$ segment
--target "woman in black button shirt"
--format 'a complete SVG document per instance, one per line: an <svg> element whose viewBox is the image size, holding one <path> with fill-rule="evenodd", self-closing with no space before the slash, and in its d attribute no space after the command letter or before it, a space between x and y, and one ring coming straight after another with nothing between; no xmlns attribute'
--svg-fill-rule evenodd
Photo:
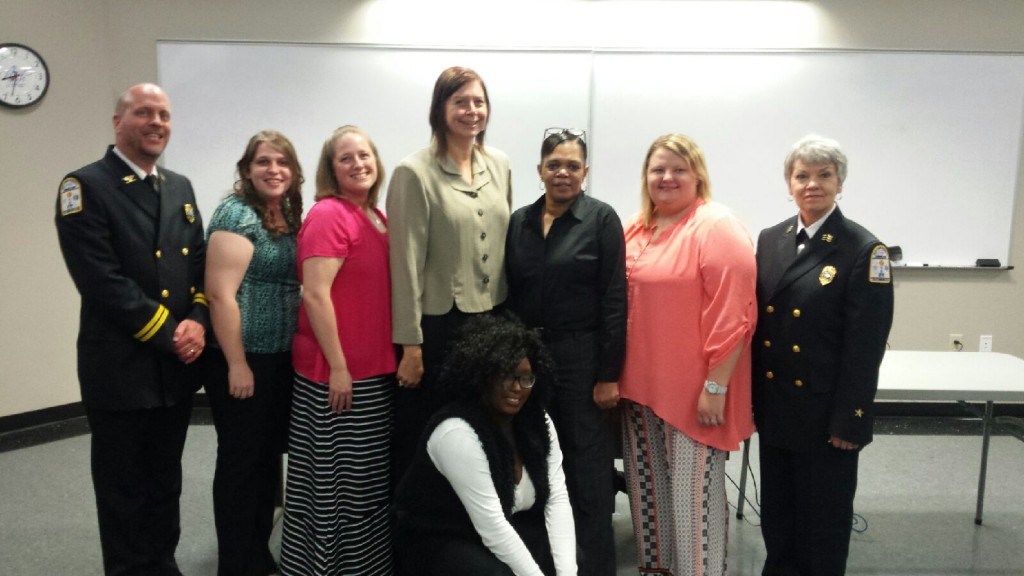
<svg viewBox="0 0 1024 576"><path fill-rule="evenodd" d="M543 339L556 364L557 376L549 411L555 425L564 454L564 464L576 527L580 574L597 575L616 574L611 516L614 509L613 468L607 410L618 403L618 380L624 353L626 306L626 287L623 231L618 216L610 206L583 193L582 186L587 173L585 133L581 130L554 128L545 132L538 171L546 193L531 205L519 209L512 215L505 245L510 307L530 326L542 329Z"/></svg>

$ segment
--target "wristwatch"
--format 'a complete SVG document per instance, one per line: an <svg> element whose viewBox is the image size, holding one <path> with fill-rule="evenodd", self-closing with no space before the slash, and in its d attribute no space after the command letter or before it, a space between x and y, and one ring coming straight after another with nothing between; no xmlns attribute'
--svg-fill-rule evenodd
<svg viewBox="0 0 1024 576"><path fill-rule="evenodd" d="M704 388L709 394L716 395L720 395L724 394L728 391L728 387L722 386L715 382L711 380L705 380Z"/></svg>

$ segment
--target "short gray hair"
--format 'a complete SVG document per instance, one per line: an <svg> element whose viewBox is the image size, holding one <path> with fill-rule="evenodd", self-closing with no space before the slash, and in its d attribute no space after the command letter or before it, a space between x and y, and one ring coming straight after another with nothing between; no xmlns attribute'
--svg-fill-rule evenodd
<svg viewBox="0 0 1024 576"><path fill-rule="evenodd" d="M784 179L788 182L792 174L794 165L797 160L810 164L835 165L839 184L842 185L846 178L848 165L847 158L837 141L814 134L810 134L802 138L795 144L785 160L784 167Z"/></svg>

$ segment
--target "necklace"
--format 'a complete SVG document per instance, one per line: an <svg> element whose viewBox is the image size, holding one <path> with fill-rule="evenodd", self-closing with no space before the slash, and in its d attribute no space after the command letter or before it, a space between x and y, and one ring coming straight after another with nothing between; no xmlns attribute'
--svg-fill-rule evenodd
<svg viewBox="0 0 1024 576"><path fill-rule="evenodd" d="M626 272L626 280L628 281L631 275L633 269L652 241L654 237L654 231L653 228L640 250L631 260L627 261Z"/></svg>
<svg viewBox="0 0 1024 576"><path fill-rule="evenodd" d="M373 208L365 207L363 211L371 222L378 230L383 232L385 229L384 223Z"/></svg>

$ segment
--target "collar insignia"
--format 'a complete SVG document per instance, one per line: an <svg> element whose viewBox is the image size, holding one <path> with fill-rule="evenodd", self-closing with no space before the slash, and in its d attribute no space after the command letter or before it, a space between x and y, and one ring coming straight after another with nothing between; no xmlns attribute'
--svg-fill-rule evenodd
<svg viewBox="0 0 1024 576"><path fill-rule="evenodd" d="M827 233L822 235L822 240L828 243L832 242L834 238L833 235Z"/></svg>
<svg viewBox="0 0 1024 576"><path fill-rule="evenodd" d="M137 179L136 175L132 174L130 175L124 176L122 179L124 183L129 184L134 183Z"/></svg>
<svg viewBox="0 0 1024 576"><path fill-rule="evenodd" d="M195 222L196 218L195 210L192 204L186 203L183 208L184 208L184 213L187 220L190 224Z"/></svg>

